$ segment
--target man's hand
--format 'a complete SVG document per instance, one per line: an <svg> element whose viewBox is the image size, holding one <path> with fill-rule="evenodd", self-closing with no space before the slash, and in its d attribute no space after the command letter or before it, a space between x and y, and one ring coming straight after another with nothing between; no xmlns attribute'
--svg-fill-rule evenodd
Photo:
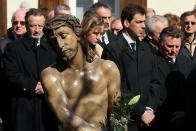
<svg viewBox="0 0 196 131"><path fill-rule="evenodd" d="M41 95L39 94L44 94L44 92L43 88L41 84L41 82L38 82L35 89L35 93Z"/></svg>
<svg viewBox="0 0 196 131"><path fill-rule="evenodd" d="M148 126L150 126L150 124L155 117L155 116L152 110L145 110L145 111L142 116L141 118L142 122Z"/></svg>

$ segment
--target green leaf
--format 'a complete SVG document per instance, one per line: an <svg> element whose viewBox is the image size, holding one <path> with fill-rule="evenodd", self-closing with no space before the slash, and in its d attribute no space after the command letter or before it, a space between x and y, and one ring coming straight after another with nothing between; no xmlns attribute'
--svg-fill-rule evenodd
<svg viewBox="0 0 196 131"><path fill-rule="evenodd" d="M132 105L138 102L140 98L140 95L136 95L138 96L134 96L128 103L128 105Z"/></svg>
<svg viewBox="0 0 196 131"><path fill-rule="evenodd" d="M115 131L125 131L125 128L123 126L119 125L117 126L115 126Z"/></svg>

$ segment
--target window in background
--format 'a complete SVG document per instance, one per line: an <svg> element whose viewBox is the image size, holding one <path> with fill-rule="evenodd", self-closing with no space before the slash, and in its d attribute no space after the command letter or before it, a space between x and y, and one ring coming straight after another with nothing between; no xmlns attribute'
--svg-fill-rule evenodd
<svg viewBox="0 0 196 131"><path fill-rule="evenodd" d="M76 0L76 15L81 21L83 16L83 15L85 11L87 11L92 4L98 2L98 1L101 2L105 2L109 4L112 8L112 15L115 16L119 16L120 12L119 14L120 10L120 0Z"/></svg>

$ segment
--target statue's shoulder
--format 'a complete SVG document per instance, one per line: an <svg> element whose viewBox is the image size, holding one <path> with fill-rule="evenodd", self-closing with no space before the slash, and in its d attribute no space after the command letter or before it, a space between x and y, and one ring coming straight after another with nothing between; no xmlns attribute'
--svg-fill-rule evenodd
<svg viewBox="0 0 196 131"><path fill-rule="evenodd" d="M101 59L102 64L108 67L108 68L113 67L117 68L115 67L117 67L115 63L113 62L114 61Z"/></svg>
<svg viewBox="0 0 196 131"><path fill-rule="evenodd" d="M44 78L53 79L53 77L55 77L59 76L59 72L56 68L52 67L48 67L44 69L41 73L41 77Z"/></svg>
<svg viewBox="0 0 196 131"><path fill-rule="evenodd" d="M98 59L94 59L96 60L94 61L96 65L99 65L106 70L112 70L117 69L117 66L116 65L113 61L109 60L105 60L100 58L96 58Z"/></svg>

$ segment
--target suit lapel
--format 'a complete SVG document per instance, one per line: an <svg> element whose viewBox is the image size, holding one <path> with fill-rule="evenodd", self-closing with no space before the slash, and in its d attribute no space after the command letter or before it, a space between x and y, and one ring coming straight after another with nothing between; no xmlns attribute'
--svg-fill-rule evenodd
<svg viewBox="0 0 196 131"><path fill-rule="evenodd" d="M136 59L135 55L129 46L127 42L124 42L126 43L122 43L124 44L124 48L122 50L122 54L126 55L132 59L132 60L136 61Z"/></svg>
<svg viewBox="0 0 196 131"><path fill-rule="evenodd" d="M170 71L170 69L169 69L167 61L163 58L161 58L161 60L158 66L158 67L160 71L164 76L164 77L168 77L167 76Z"/></svg>

